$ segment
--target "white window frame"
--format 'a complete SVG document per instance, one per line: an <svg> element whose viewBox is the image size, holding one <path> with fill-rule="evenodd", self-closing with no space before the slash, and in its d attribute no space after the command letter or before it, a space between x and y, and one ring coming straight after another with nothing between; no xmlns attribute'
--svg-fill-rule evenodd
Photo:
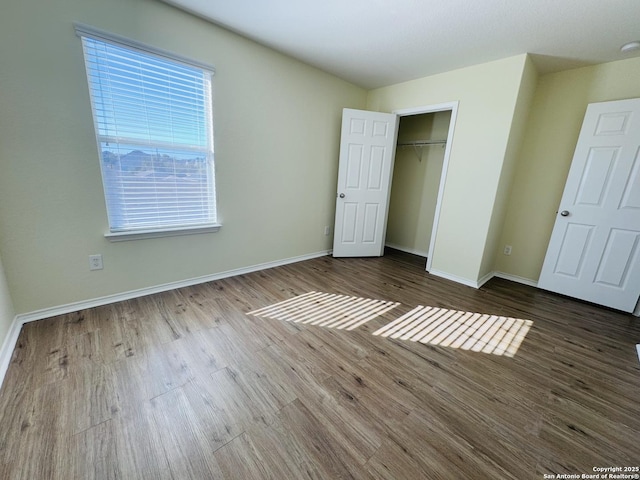
<svg viewBox="0 0 640 480"><path fill-rule="evenodd" d="M216 188L215 181L215 167L213 161L213 107L211 103L206 107L210 122L209 143L210 152L208 156L210 163L207 173L209 177L208 184L211 188L214 222L198 223L178 224L148 228L141 227L129 228L112 228L110 220L110 230L104 236L111 241L121 241L148 238L216 232L220 229L221 225L217 220L217 207L215 195ZM169 61L200 69L212 76L215 71L213 67L172 53L85 25L76 23L74 25L77 36L114 44L120 47L156 56ZM108 202L104 173L104 169L101 147L102 142L109 139L104 138L99 134L95 114L95 107L92 100L92 110L94 114L94 124L95 130L106 201ZM154 143L145 147L149 149L163 145ZM92 83L88 77L89 89Z"/></svg>

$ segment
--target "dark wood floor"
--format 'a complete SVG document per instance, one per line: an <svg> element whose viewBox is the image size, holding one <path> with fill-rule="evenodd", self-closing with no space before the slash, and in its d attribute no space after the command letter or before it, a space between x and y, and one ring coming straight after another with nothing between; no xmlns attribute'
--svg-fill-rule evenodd
<svg viewBox="0 0 640 480"><path fill-rule="evenodd" d="M477 291L431 276L400 254L376 259L334 259L327 257L30 323L23 328L0 395L0 479L302 479L542 479L544 474L593 474L593 467L634 466L640 464L640 368L634 345L640 342L640 322L632 317L496 278ZM514 317L534 322L514 358L373 336L372 332L419 305ZM396 308L352 331L258 317L248 312L312 291L400 302Z"/></svg>

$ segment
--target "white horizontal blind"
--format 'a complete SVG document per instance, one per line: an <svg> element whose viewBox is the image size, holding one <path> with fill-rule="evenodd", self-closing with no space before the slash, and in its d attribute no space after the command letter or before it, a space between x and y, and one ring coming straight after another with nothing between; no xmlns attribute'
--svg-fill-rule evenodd
<svg viewBox="0 0 640 480"><path fill-rule="evenodd" d="M171 229L182 227L214 225L216 221L211 95L211 82L212 72L115 43L83 35L82 40L98 145L100 151L102 175L111 232Z"/></svg>

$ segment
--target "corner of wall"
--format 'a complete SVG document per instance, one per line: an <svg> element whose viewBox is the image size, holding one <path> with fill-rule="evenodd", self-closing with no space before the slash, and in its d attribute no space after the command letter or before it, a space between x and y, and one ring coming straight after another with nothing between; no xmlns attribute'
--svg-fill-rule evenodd
<svg viewBox="0 0 640 480"><path fill-rule="evenodd" d="M532 105L539 77L538 72L530 56L526 54L523 59L521 79L514 104L511 126L505 152L504 161L501 173L485 248L479 274L479 278L495 270L500 270L498 260L502 254L502 247L504 240L503 230L509 206L509 200L513 187L515 175L519 161L529 115Z"/></svg>

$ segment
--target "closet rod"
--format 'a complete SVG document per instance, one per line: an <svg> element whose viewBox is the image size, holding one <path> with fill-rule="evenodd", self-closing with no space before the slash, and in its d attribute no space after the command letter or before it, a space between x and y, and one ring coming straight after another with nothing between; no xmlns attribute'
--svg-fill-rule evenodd
<svg viewBox="0 0 640 480"><path fill-rule="evenodd" d="M418 152L418 148L426 147L432 145L441 145L444 147L446 143L446 140L425 140L421 141L417 141L399 142L397 144L398 147L413 147L414 152L421 163L422 157L421 153Z"/></svg>

